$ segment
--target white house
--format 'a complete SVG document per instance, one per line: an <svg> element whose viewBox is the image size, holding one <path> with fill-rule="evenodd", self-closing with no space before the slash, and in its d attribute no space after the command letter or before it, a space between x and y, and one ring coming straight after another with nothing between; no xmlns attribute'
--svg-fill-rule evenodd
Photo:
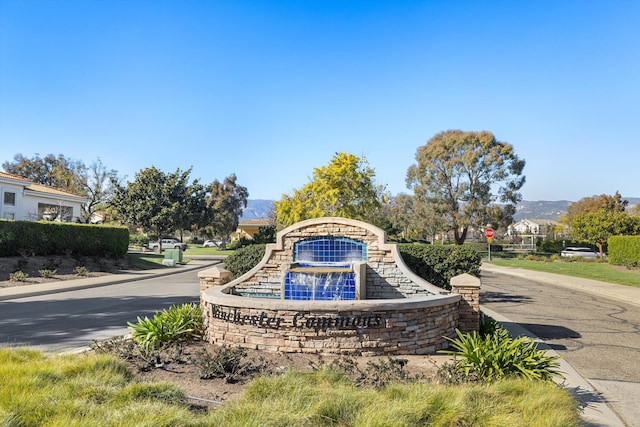
<svg viewBox="0 0 640 427"><path fill-rule="evenodd" d="M540 226L542 225L532 220L527 219L523 219L518 222L509 226L507 233L509 235L519 234L518 235L540 234Z"/></svg>
<svg viewBox="0 0 640 427"><path fill-rule="evenodd" d="M523 219L518 222L509 226L506 233L510 236L517 235L523 236L524 235L541 235L543 236L554 232L557 227L561 225L559 222L551 220Z"/></svg>
<svg viewBox="0 0 640 427"><path fill-rule="evenodd" d="M79 222L81 218L81 208L88 200L83 197L61 190L32 182L20 176L0 171L0 218L15 220L28 220L32 221L45 220L64 222Z"/></svg>

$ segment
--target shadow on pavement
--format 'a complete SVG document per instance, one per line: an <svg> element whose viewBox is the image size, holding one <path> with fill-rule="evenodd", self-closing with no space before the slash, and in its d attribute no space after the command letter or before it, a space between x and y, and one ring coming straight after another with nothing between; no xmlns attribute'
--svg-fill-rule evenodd
<svg viewBox="0 0 640 427"><path fill-rule="evenodd" d="M480 297L480 304L497 303L507 303L520 304L532 302L532 298L524 296L518 295L509 294L500 292L488 292L482 291Z"/></svg>
<svg viewBox="0 0 640 427"><path fill-rule="evenodd" d="M583 337L579 332L562 326L555 325L539 324L524 323L519 324L539 338L544 340L563 339L575 339Z"/></svg>
<svg viewBox="0 0 640 427"><path fill-rule="evenodd" d="M122 329L126 330L128 322L136 322L138 317L151 317L158 311L168 308L172 305L187 303L195 303L199 301L191 296L173 296L161 297L127 296L122 297L71 298L62 300L38 301L12 301L0 302L0 346L50 346L54 344L64 347L71 345L84 346L92 344L81 338L103 331ZM23 308L18 305L28 304L30 315L18 319L11 314Z"/></svg>

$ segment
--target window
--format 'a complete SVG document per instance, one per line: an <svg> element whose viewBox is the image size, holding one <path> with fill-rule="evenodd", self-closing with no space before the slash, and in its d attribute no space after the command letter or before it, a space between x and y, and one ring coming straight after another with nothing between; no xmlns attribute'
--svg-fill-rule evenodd
<svg viewBox="0 0 640 427"><path fill-rule="evenodd" d="M6 206L15 206L16 200L16 193L14 192L4 192L4 196L3 203Z"/></svg>
<svg viewBox="0 0 640 427"><path fill-rule="evenodd" d="M38 203L38 219L43 219L48 221L69 222L72 220L73 212L73 208L66 206Z"/></svg>
<svg viewBox="0 0 640 427"><path fill-rule="evenodd" d="M10 213L6 212L3 217L5 218L3 219L13 220L15 219L15 215L14 213Z"/></svg>

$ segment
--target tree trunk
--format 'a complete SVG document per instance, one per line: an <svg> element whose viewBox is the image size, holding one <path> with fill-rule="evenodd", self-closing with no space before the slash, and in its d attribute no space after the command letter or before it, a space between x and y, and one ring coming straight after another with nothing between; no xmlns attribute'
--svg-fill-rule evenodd
<svg viewBox="0 0 640 427"><path fill-rule="evenodd" d="M463 227L461 231L457 228L454 230L454 234L455 244L457 245L461 245L465 242L468 230L468 227Z"/></svg>

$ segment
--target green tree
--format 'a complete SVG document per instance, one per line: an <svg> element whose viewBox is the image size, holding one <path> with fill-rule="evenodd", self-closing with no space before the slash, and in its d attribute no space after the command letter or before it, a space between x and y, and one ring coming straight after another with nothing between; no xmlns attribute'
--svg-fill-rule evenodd
<svg viewBox="0 0 640 427"><path fill-rule="evenodd" d="M628 215L624 212L612 212L605 209L601 209L594 211L590 211L582 213L573 217L571 224L573 240L583 240L597 245L600 253L600 258L603 258L603 246L611 236L622 235L633 235L637 233L638 223L635 218Z"/></svg>
<svg viewBox="0 0 640 427"><path fill-rule="evenodd" d="M394 229L397 229L402 239L408 239L410 236L410 231L416 227L416 215L414 209L414 199L411 195L400 193L390 199L389 203L385 204L383 207L385 214L392 224Z"/></svg>
<svg viewBox="0 0 640 427"><path fill-rule="evenodd" d="M225 178L223 182L216 180L208 186L209 195L206 204L210 212L210 217L207 228L209 229L212 236L216 235L226 239L233 232L237 229L243 210L247 205L247 201L249 194L246 188L237 184L237 175L233 174Z"/></svg>
<svg viewBox="0 0 640 427"><path fill-rule="evenodd" d="M417 164L412 165L407 171L407 185L415 191L416 203L427 204L446 220L449 230L453 230L456 244L464 243L470 226L481 228L493 219L496 214L494 207L497 203L501 203L502 221L507 217L512 216L517 202L521 200L520 189L526 180L522 173L526 162L518 158L510 144L498 141L492 133L486 131L478 132L465 132L458 130L449 130L435 135L425 145L418 148L416 156Z"/></svg>
<svg viewBox="0 0 640 427"><path fill-rule="evenodd" d="M28 179L32 182L64 190L77 195L84 195L85 188L83 187L81 177L86 168L83 162L70 159L61 154L57 156L50 154L42 158L37 154L31 159L25 157L20 153L15 155L13 162L6 162L2 165L5 171Z"/></svg>
<svg viewBox="0 0 640 427"><path fill-rule="evenodd" d="M415 197L411 195L401 193L391 198L391 201L383 207L385 213L393 225L395 229L399 230L402 238L409 240L418 240L434 242L436 234L447 230L447 225L443 222L442 217L435 212L430 204L425 204L415 203Z"/></svg>
<svg viewBox="0 0 640 427"><path fill-rule="evenodd" d="M597 196L587 197L583 198L576 202L571 204L567 208L567 212L561 217L562 223L571 224L574 217L589 212L595 212L602 209L613 214L625 212L628 204L628 200L623 200L619 192L616 192L613 196L604 194Z"/></svg>
<svg viewBox="0 0 640 427"><path fill-rule="evenodd" d="M6 171L23 177L33 182L64 190L79 195L85 196L89 201L82 208L82 217L85 222L90 222L94 213L98 210L107 210L109 203L114 191L114 186L112 182L119 182L117 171L113 169L108 169L99 158L87 167L83 162L69 159L61 155L56 156L51 153L43 158L36 154L31 160L20 154L16 154L13 162L4 162L3 167Z"/></svg>
<svg viewBox="0 0 640 427"><path fill-rule="evenodd" d="M313 179L301 188L295 191L290 195L283 195L282 199L274 203L278 224L282 226L287 226L306 219L328 216L337 216L356 219L366 220L373 217L380 208L385 196L383 186L374 184L375 170L368 165L367 161L352 154L342 153L336 153L328 165L314 169Z"/></svg>
<svg viewBox="0 0 640 427"><path fill-rule="evenodd" d="M190 203L189 201L193 190L189 187L189 177L191 170L182 171L178 168L175 173L165 173L153 167L139 171L136 175L134 180L124 187L114 182L115 188L115 193L111 203L120 218L124 223L142 226L147 231L151 231L161 238L167 233L180 229L185 226L184 217L189 214Z"/></svg>

